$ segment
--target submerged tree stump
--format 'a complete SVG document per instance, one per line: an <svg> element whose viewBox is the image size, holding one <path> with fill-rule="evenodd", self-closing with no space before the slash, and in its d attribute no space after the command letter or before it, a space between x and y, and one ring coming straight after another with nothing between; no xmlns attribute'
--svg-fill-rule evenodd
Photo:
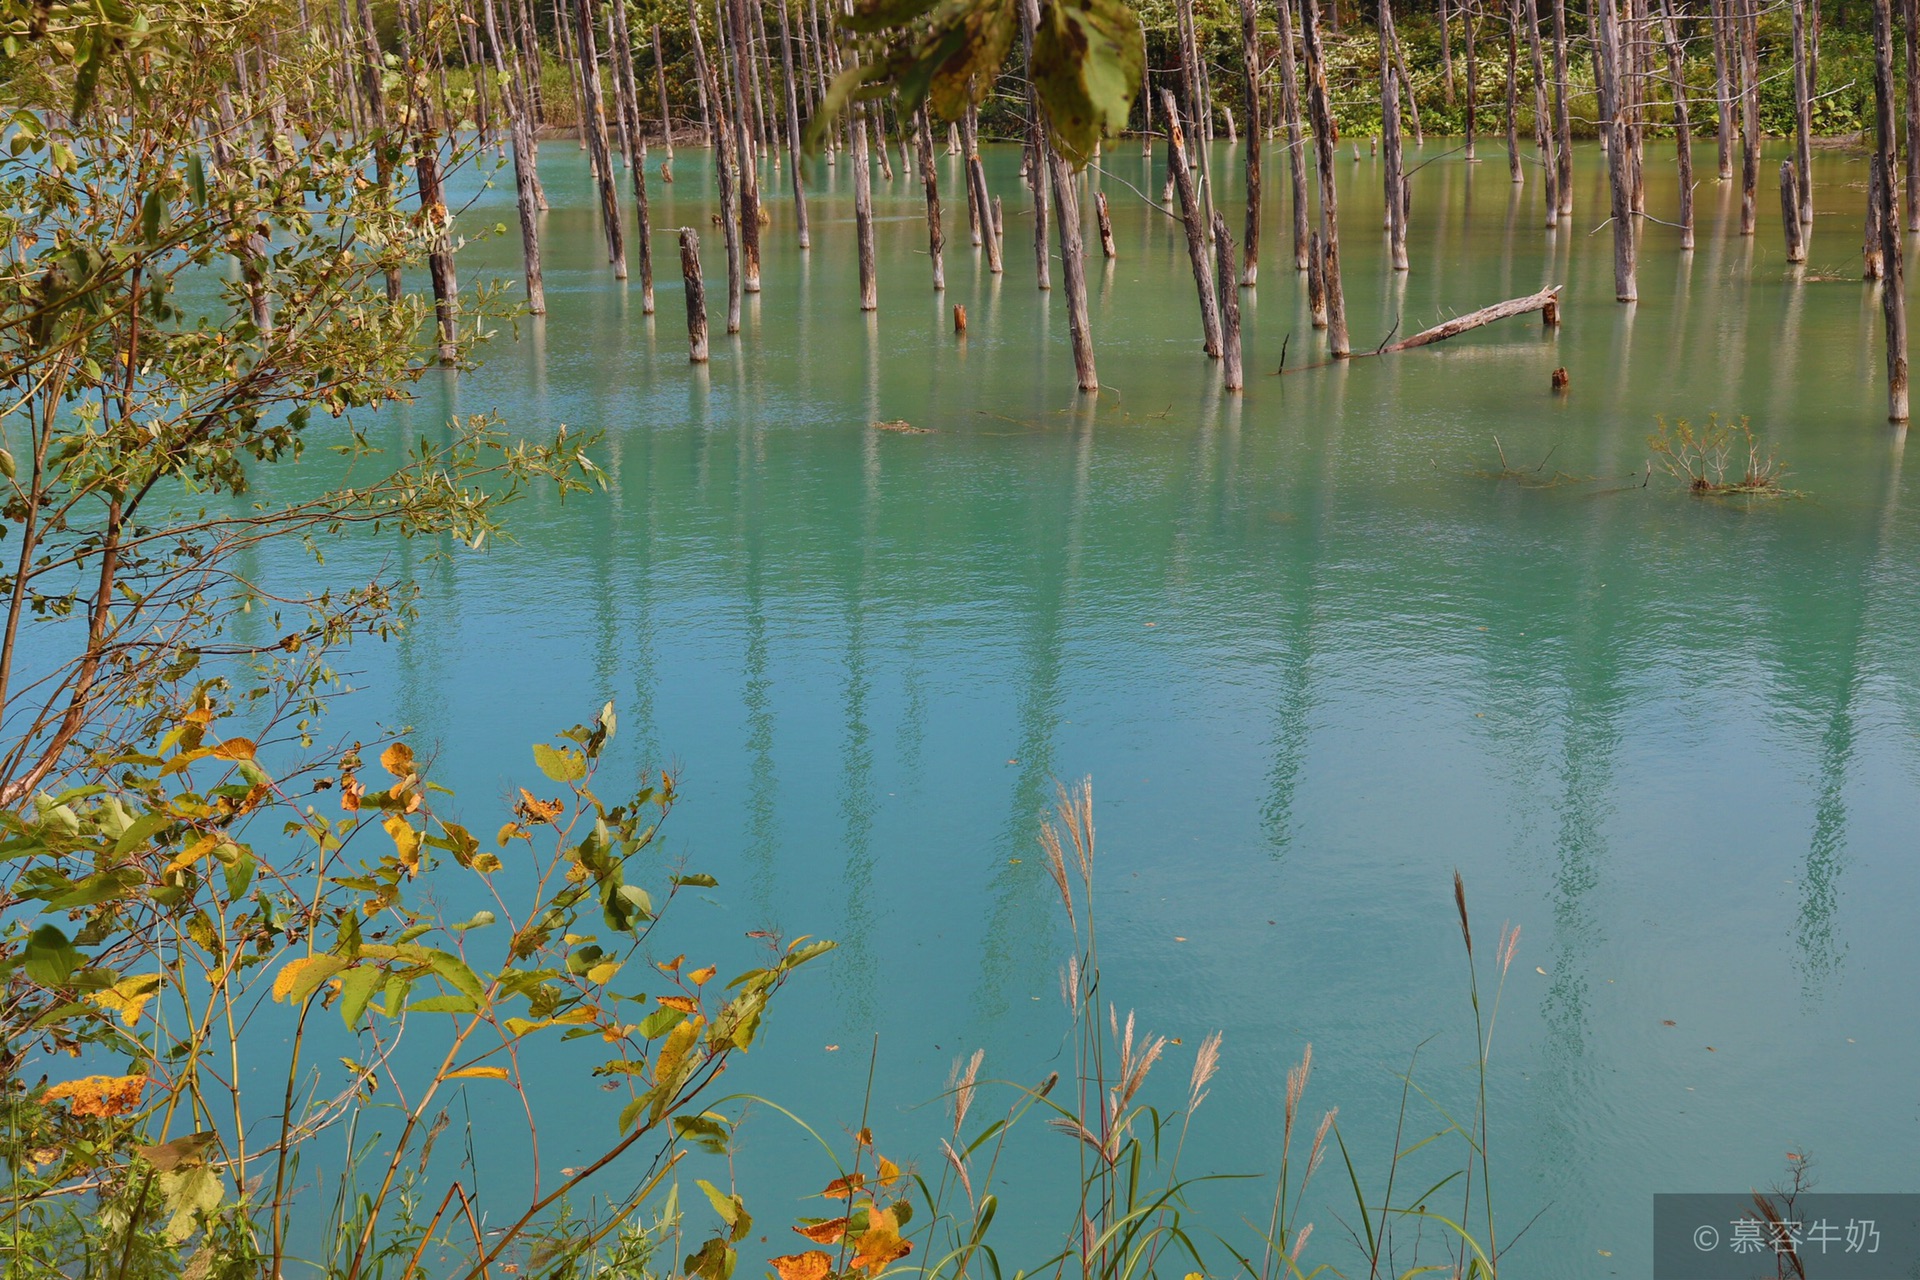
<svg viewBox="0 0 1920 1280"><path fill-rule="evenodd" d="M1224 216L1216 210L1213 216L1212 230L1216 260L1222 327L1222 350L1225 390L1240 391L1243 386L1240 316L1237 294L1234 245Z"/></svg>
<svg viewBox="0 0 1920 1280"><path fill-rule="evenodd" d="M680 257L686 305L691 363L706 363L709 359L708 327L704 285L699 254L698 234L691 228L682 226L679 230Z"/></svg>
<svg viewBox="0 0 1920 1280"><path fill-rule="evenodd" d="M1208 356L1218 359L1222 353L1220 323L1205 246L1205 225L1192 174L1187 162L1184 132L1181 127L1178 107L1171 91L1161 90L1171 131L1169 162L1179 196L1190 262L1199 298L1203 335L1203 348Z"/></svg>
<svg viewBox="0 0 1920 1280"><path fill-rule="evenodd" d="M1790 161L1782 161L1779 168L1779 176L1786 258L1789 263L1803 263L1806 258L1803 230L1799 216L1798 189L1794 164Z"/></svg>

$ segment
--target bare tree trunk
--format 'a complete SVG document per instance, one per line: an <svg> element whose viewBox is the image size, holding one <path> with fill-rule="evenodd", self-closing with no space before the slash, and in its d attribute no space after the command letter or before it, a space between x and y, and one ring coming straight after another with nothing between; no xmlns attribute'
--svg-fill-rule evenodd
<svg viewBox="0 0 1920 1280"><path fill-rule="evenodd" d="M1389 26L1390 48L1400 87L1405 97L1406 121L1412 130L1417 147L1424 147L1423 134L1414 83L1406 65L1403 46L1396 23Z"/></svg>
<svg viewBox="0 0 1920 1280"><path fill-rule="evenodd" d="M1779 171L1780 187L1786 259L1788 263L1800 263L1805 261L1803 230L1798 214L1798 186L1792 161L1782 161Z"/></svg>
<svg viewBox="0 0 1920 1280"><path fill-rule="evenodd" d="M652 40L656 71L656 81L660 105L660 117L663 143L669 162L673 157L673 124L664 66L664 60L659 23L652 25Z"/></svg>
<svg viewBox="0 0 1920 1280"><path fill-rule="evenodd" d="M1729 0L1741 10L1742 110L1742 185L1740 234L1751 235L1756 231L1758 177L1761 149L1757 52L1757 0Z"/></svg>
<svg viewBox="0 0 1920 1280"><path fill-rule="evenodd" d="M1691 121L1684 70L1684 56L1670 11L1672 0L1662 0L1661 18L1662 34L1667 53L1675 132L1679 193L1679 220L1682 250L1693 250L1695 241L1694 228L1693 177L1691 154Z"/></svg>
<svg viewBox="0 0 1920 1280"><path fill-rule="evenodd" d="M1204 216L1196 193L1194 179L1185 154L1185 140L1179 122L1179 113L1172 93L1163 89L1163 102L1172 130L1169 149L1170 163L1179 195L1190 262L1199 298L1203 332L1203 348L1208 356L1218 359L1222 353L1220 323L1205 246Z"/></svg>
<svg viewBox="0 0 1920 1280"><path fill-rule="evenodd" d="M858 245L860 310L875 311L878 307L870 162L864 112L856 109L853 119L853 151L856 222Z"/></svg>
<svg viewBox="0 0 1920 1280"><path fill-rule="evenodd" d="M929 247L933 276L933 287L936 292L945 290L943 251L944 241L937 171L933 155L930 121L924 102L915 113L915 133L918 152L918 161L925 197Z"/></svg>
<svg viewBox="0 0 1920 1280"><path fill-rule="evenodd" d="M964 139L966 150L966 164L977 220L975 230L985 247L990 274L1001 274L1003 270L1000 236L992 212L993 201L987 188L984 167L979 150L976 112L970 107L964 118Z"/></svg>
<svg viewBox="0 0 1920 1280"><path fill-rule="evenodd" d="M728 282L726 332L730 335L741 332L741 303L742 291L736 178L735 131L724 127L714 130L715 147L713 165L721 203L720 217L728 263ZM696 69L705 86L708 99L716 105L726 101L714 64L705 58L700 44L695 41ZM694 0L689 0L690 14L694 7Z"/></svg>
<svg viewBox="0 0 1920 1280"><path fill-rule="evenodd" d="M733 64L734 117L737 125L740 193L739 215L744 292L757 293L761 290L760 209L758 185L758 146L754 135L753 88L751 48L745 0L726 0Z"/></svg>
<svg viewBox="0 0 1920 1280"><path fill-rule="evenodd" d="M1807 74L1805 0L1793 0L1792 13L1794 72L1793 82L1796 126L1795 149L1796 182L1795 215L1803 226L1811 226L1814 218L1811 171L1811 108L1812 88ZM1909 173L1920 176L1910 160ZM1920 93L1920 87L1910 86L1910 94Z"/></svg>
<svg viewBox="0 0 1920 1280"><path fill-rule="evenodd" d="M1511 181L1517 184L1525 181L1520 162L1517 121L1518 99L1518 0L1507 0L1507 43L1506 94L1504 123Z"/></svg>
<svg viewBox="0 0 1920 1280"><path fill-rule="evenodd" d="M1318 28L1317 0L1302 0L1303 31L1309 90L1309 107L1314 135L1320 194L1320 265L1326 304L1330 354L1335 358L1346 358L1350 353L1339 264L1336 182L1333 170L1334 146L1333 120L1327 94L1326 70Z"/></svg>
<svg viewBox="0 0 1920 1280"><path fill-rule="evenodd" d="M1261 99L1262 74L1254 0L1239 0L1242 28L1246 89L1247 128L1246 183L1247 193L1244 240L1244 269L1239 284L1245 288L1257 285L1262 195L1262 158L1266 137Z"/></svg>
<svg viewBox="0 0 1920 1280"><path fill-rule="evenodd" d="M718 103L717 79L706 56L699 20L698 7L694 0L688 0L690 30L695 62L695 81L705 143L711 150L717 146L714 110Z"/></svg>
<svg viewBox="0 0 1920 1280"><path fill-rule="evenodd" d="M794 195L798 245L802 250L810 249L810 229L804 181L796 79L787 0L777 0L785 87L788 147L792 186ZM940 274L936 247L936 277Z"/></svg>
<svg viewBox="0 0 1920 1280"><path fill-rule="evenodd" d="M431 229L428 258L438 333L438 360L447 365L457 358L458 290L449 235L451 220L445 201L439 162L439 135L429 107L418 89L423 55L422 30L414 0L403 0L400 12L402 31L408 42L409 128L414 154L419 203L423 221Z"/></svg>
<svg viewBox="0 0 1920 1280"><path fill-rule="evenodd" d="M1217 262L1218 293L1221 300L1224 386L1227 391L1240 391L1243 386L1240 316L1235 281L1234 247L1224 216L1216 212L1213 217L1212 234Z"/></svg>
<svg viewBox="0 0 1920 1280"><path fill-rule="evenodd" d="M1090 317L1087 304L1083 229L1074 175L1070 165L1043 139L1052 173L1056 216L1067 296L1070 341L1075 363L1078 389L1083 392L1096 392L1099 386L1090 329Z"/></svg>
<svg viewBox="0 0 1920 1280"><path fill-rule="evenodd" d="M1602 108L1610 181L1616 296L1620 302L1637 301L1636 258L1636 227L1630 205L1629 151L1621 70L1623 60L1619 44L1620 35L1614 0L1602 0L1597 16L1603 81Z"/></svg>
<svg viewBox="0 0 1920 1280"><path fill-rule="evenodd" d="M699 252L699 239L694 229L682 226L679 230L680 255L686 306L691 363L706 363L709 359L708 324L704 287Z"/></svg>
<svg viewBox="0 0 1920 1280"><path fill-rule="evenodd" d="M1884 248L1881 223L1883 174L1877 155L1870 158L1868 191L1863 231L1863 279L1871 281L1883 278L1884 260Z"/></svg>
<svg viewBox="0 0 1920 1280"><path fill-rule="evenodd" d="M1323 247L1319 231L1310 232L1309 246L1308 293L1311 325L1316 329L1326 329L1328 325L1328 313L1325 283Z"/></svg>
<svg viewBox="0 0 1920 1280"><path fill-rule="evenodd" d="M1379 0L1379 27L1382 34L1379 73L1381 103L1384 185L1383 195L1391 266L1394 271L1406 271L1409 267L1406 243L1404 170L1399 105L1399 87L1396 73L1387 51L1393 21L1390 0Z"/></svg>
<svg viewBox="0 0 1920 1280"><path fill-rule="evenodd" d="M1555 129L1557 141L1556 167L1559 214L1570 217L1573 207L1572 154L1571 123L1568 86L1568 56L1565 0L1553 0L1555 104Z"/></svg>
<svg viewBox="0 0 1920 1280"><path fill-rule="evenodd" d="M1895 116L1892 63L1893 36L1890 0L1874 0L1873 12L1875 57L1876 165L1880 178L1877 200L1884 273L1881 287L1887 349L1889 420L1900 424L1909 420L1908 364L1902 247L1897 220L1894 173L1897 122Z"/></svg>
<svg viewBox="0 0 1920 1280"><path fill-rule="evenodd" d="M1450 31L1450 17L1448 9L1448 0L1438 0L1437 11L1442 67L1444 103L1449 107L1453 106L1456 96L1456 87Z"/></svg>
<svg viewBox="0 0 1920 1280"><path fill-rule="evenodd" d="M1913 0L1903 0L1902 6L1905 32L1906 59L1905 106L1907 148L1906 157L1907 231L1920 233L1920 4ZM1811 217L1811 178L1809 169L1803 172L1802 179L1809 192L1806 205ZM1810 67L1809 78L1809 95L1818 89Z"/></svg>
<svg viewBox="0 0 1920 1280"><path fill-rule="evenodd" d="M516 192L516 203L523 250L523 265L529 313L542 316L546 311L540 246L537 223L537 200L532 181L532 166L529 155L533 145L528 105L519 94L515 77L510 71L498 29L494 0L483 0L482 8L486 37L502 87L503 104L511 140Z"/></svg>
<svg viewBox="0 0 1920 1280"><path fill-rule="evenodd" d="M1103 256L1109 260L1115 259L1117 255L1106 194L1102 191L1095 193L1097 221L1103 249Z"/></svg>
<svg viewBox="0 0 1920 1280"><path fill-rule="evenodd" d="M1555 124L1549 109L1546 66L1540 33L1537 0L1524 0L1523 6L1516 0L1517 7L1522 7L1527 28L1531 69L1534 86L1534 135L1544 177L1545 226L1555 228L1559 218L1558 167L1555 151Z"/></svg>
<svg viewBox="0 0 1920 1280"><path fill-rule="evenodd" d="M1732 176L1731 154L1733 121L1732 94L1729 65L1731 61L1733 44L1729 13L1737 0L1710 0L1714 75L1717 121L1717 175L1723 182Z"/></svg>
<svg viewBox="0 0 1920 1280"><path fill-rule="evenodd" d="M1280 40L1281 109L1286 131L1289 166L1293 228L1293 249L1296 271L1307 270L1309 256L1310 234L1304 152L1292 16L1292 0L1275 0Z"/></svg>
<svg viewBox="0 0 1920 1280"><path fill-rule="evenodd" d="M1476 0L1462 0L1461 11L1463 19L1466 91L1464 158L1469 164L1476 160L1478 90L1478 69L1476 45L1477 23ZM1303 5L1313 0L1302 0Z"/></svg>
<svg viewBox="0 0 1920 1280"><path fill-rule="evenodd" d="M603 228L615 278L622 281L628 277L623 229L608 147L595 50L593 0L574 0L576 28L574 36L577 49L585 115L581 128L588 142L598 180Z"/></svg>
<svg viewBox="0 0 1920 1280"><path fill-rule="evenodd" d="M1026 153L1024 166L1032 204L1034 227L1034 247L1037 288L1043 291L1051 290L1050 255L1048 240L1047 190L1051 166L1044 161L1047 147L1032 63L1033 36L1038 22L1037 3L1022 3L1021 19L1025 66L1027 125Z"/></svg>

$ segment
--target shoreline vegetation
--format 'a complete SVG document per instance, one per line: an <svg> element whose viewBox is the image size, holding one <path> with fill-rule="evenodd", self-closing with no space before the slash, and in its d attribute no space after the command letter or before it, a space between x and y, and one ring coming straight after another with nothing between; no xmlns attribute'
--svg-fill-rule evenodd
<svg viewBox="0 0 1920 1280"><path fill-rule="evenodd" d="M336 581L324 553L338 539L416 540L430 559L475 554L511 532L510 507L529 495L590 502L608 485L588 433L471 415L391 456L371 443L367 420L432 372L470 367L496 326L544 308L537 136L585 119L608 271L654 309L648 169L671 181L670 117L713 145L726 285L714 319L739 332L742 293L760 293L761 162L785 151L799 245L808 246L803 163L853 166L862 311L877 309L872 182L922 182L934 290L950 228L1003 274L1002 202L1031 201L1038 287L1058 264L1079 392L1100 392L1084 279L1089 214L1113 257L1104 193L1083 203L1083 165L1132 129L1168 170L1162 201L1185 226L1206 355L1240 391L1238 294L1259 281L1261 149L1240 173L1213 171L1207 140L1287 136L1292 246L1267 260L1304 278L1328 359L1348 358L1332 155L1377 128L1386 153L1393 270L1404 269L1409 183L1402 142L1449 129L1553 184L1579 119L1608 139L1619 297L1631 299L1638 178L1662 127L1718 134L1720 175L1731 181L1737 119L1747 231L1753 231L1760 133L1874 129L1876 190L1866 274L1884 282L1892 417L1906 416L1899 191L1920 218L1920 147L1898 156L1888 0L1822 33L1818 7L1717 3L1681 16L1646 0L1506 9L1442 0L1439 13L1279 4L994 3L642 5L514 0L117 0L13 7L0 16L8 110L0 168L0 596L0 1029L0 1276L105 1279L730 1276L761 1265L748 1204L723 1177L740 1108L715 1083L829 941L751 935L752 961L668 949L657 931L683 889L719 887L656 847L677 787L668 773L617 786L600 774L616 708L540 742L492 830L469 830L403 737L363 745L328 728L343 647L421 624L409 576ZM1182 1171L1185 1130L1226 1050L1214 1031L1169 1108L1147 1099L1165 1045L1101 990L1091 785L1065 789L1040 838L1071 940L1061 993L1072 1024L1073 1074L1012 1086L986 1124L979 1054L955 1069L950 1138L904 1164L883 1157L865 1116L843 1147L824 1142L833 1215L791 1224L812 1248L770 1252L778 1280L1193 1276L1277 1280L1314 1275L1304 1188L1335 1155L1352 1194L1349 1262L1492 1278L1513 1238L1494 1211L1486 1078L1516 928L1476 952L1463 883L1453 879L1475 1038L1475 1098L1428 1121L1411 1062L1385 1163L1350 1149L1334 1111L1304 1112L1311 1051L1288 1073L1271 1217L1212 1248L1194 1226L1208 1178ZM1050 1258L998 1258L996 1156L1014 1122L1053 1127L1077 1204ZM462 285L448 174L493 163L513 174L524 278ZM625 1094L596 1151L565 1169L541 1164L540 1137L569 1091L526 1077L522 1056L549 1042L596 1050L584 1076ZM523 1120L532 1157L524 1199L484 1202L461 1163L433 1156L464 1089ZM1779 473L1743 428L1744 472L1731 433L1675 437L1678 473L1750 487ZM677 228L693 362L708 356L705 280L696 228ZM292 498L261 479L295 472L320 423L347 481ZM1020 142L1025 193L989 189L980 138ZM265 546L310 556L302 582L256 579ZM961 154L968 178L943 208L933 150ZM1219 205L1244 182L1255 216L1236 237ZM1558 313L1552 287L1482 314ZM1782 216L1796 228L1814 196L1786 173ZM1920 131L1920 73L1907 43L1906 125ZM321 1143L345 1143L347 1169L320 1183ZM268 1063L275 1087L241 1084Z"/></svg>

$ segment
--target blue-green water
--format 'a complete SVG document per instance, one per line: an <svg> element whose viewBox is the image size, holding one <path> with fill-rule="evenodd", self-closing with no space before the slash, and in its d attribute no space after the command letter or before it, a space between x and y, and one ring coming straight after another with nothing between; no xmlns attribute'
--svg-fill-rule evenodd
<svg viewBox="0 0 1920 1280"><path fill-rule="evenodd" d="M1495 146L1472 168L1431 140L1416 179L1410 275L1384 262L1378 161L1340 159L1347 307L1357 349L1550 282L1567 285L1558 333L1527 316L1429 350L1271 377L1321 358L1289 254L1282 154L1269 157L1265 270L1242 296L1249 387L1231 396L1199 349L1197 311L1179 230L1118 180L1159 195L1160 175L1129 141L1104 160L1121 258L1089 270L1102 397L1076 408L1061 288L1038 294L1015 152L989 157L1007 212L1006 275L995 281L967 242L955 160L944 156L948 293L930 291L918 180L877 181L881 310L857 311L849 164L815 169L812 253L794 250L785 174L766 171L765 289L705 369L689 366L671 227L700 227L717 318L725 269L701 153L682 150L673 186L653 185L659 314L606 271L582 154L568 142L544 147L549 316L500 337L478 370L436 378L390 433L433 432L452 410L601 432L607 495L517 509L514 545L420 565L424 625L394 644L355 652L363 689L338 716L413 724L479 830L532 767L524 744L617 702L620 769L671 763L685 786L667 843L719 879L666 945L729 965L746 961L754 928L838 938L840 949L793 985L737 1080L837 1133L858 1121L870 1047L879 1044L872 1124L888 1154L936 1166L940 1092L954 1056L984 1046L988 1075L1032 1082L1069 1065L1056 974L1069 940L1033 838L1056 778L1094 777L1107 995L1172 1037L1155 1099L1178 1107L1200 1037L1225 1030L1224 1063L1185 1152L1188 1172L1270 1172L1287 1067L1312 1043L1311 1118L1333 1105L1363 1173L1379 1186L1409 1054L1441 1104L1471 1111L1472 1020L1449 877L1464 874L1484 963L1503 920L1523 927L1493 1042L1491 1148L1497 1204L1517 1274L1560 1277L1646 1274L1652 1193L1765 1186L1807 1152L1825 1190L1915 1190L1920 949L1912 927L1920 804L1920 498L1884 417L1877 297L1857 279L1864 163L1844 152L1818 159L1820 217L1806 273L1785 266L1771 198L1757 238L1738 237L1734 184L1701 183L1699 249L1647 223L1637 308L1614 303L1601 162L1582 153L1572 225L1543 231L1537 171L1515 190ZM1791 467L1794 501L1699 501L1647 464L1655 417L1745 416ZM761 1224L742 1263L755 1275L829 1169L785 1121L762 1109L745 1130L736 1169ZM1009 1269L1051 1254L1071 1220L1056 1203L1076 1164L1068 1138L1033 1127L1002 1167L1001 1257ZM610 1133L622 1096L586 1092L586 1058L553 1064L543 1162L557 1168ZM1315 1257L1350 1264L1343 1171L1325 1167L1314 1184ZM1236 1182L1198 1198L1209 1223L1242 1243L1269 1190ZM478 1123L505 1211L520 1123L496 1105ZM1666 143L1649 144L1650 212L1674 216ZM479 194L467 225L511 222L511 184ZM514 238L472 249L466 270L517 268ZM1568 476L1551 487L1497 479L1496 436L1510 464ZM1235 232L1238 151L1215 153ZM391 553L370 547L334 558L350 569ZM903 418L929 434L875 432Z"/></svg>

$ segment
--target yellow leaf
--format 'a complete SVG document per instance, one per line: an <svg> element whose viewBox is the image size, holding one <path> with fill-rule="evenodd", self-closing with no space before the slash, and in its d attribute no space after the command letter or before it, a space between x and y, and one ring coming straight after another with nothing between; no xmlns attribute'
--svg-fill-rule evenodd
<svg viewBox="0 0 1920 1280"><path fill-rule="evenodd" d="M203 835L184 849L170 861L167 868L169 872L183 869L189 867L214 850L219 844L218 838L212 835Z"/></svg>
<svg viewBox="0 0 1920 1280"><path fill-rule="evenodd" d="M118 1014L125 1026L132 1027L137 1024L145 1005L157 995L161 980L158 975L134 975L122 979L111 988L93 993L88 997L92 1002L109 1011Z"/></svg>
<svg viewBox="0 0 1920 1280"><path fill-rule="evenodd" d="M827 1198L850 1199L853 1195L861 1190L865 1183L865 1175L856 1173L837 1178L830 1182L820 1195Z"/></svg>
<svg viewBox="0 0 1920 1280"><path fill-rule="evenodd" d="M497 1066L475 1066L456 1070L448 1073L446 1079L463 1078L479 1078L505 1080L510 1079L508 1069Z"/></svg>
<svg viewBox="0 0 1920 1280"><path fill-rule="evenodd" d="M698 1008L698 1003L693 997L683 996L663 996L655 998L662 1007L689 1014L696 1012Z"/></svg>
<svg viewBox="0 0 1920 1280"><path fill-rule="evenodd" d="M883 1186L889 1186L898 1181L901 1175L899 1168L887 1158L876 1154L878 1165L877 1176L879 1183Z"/></svg>
<svg viewBox="0 0 1920 1280"><path fill-rule="evenodd" d="M381 766L397 778L404 779L416 773L414 756L409 746L402 742L396 742L384 750L380 758Z"/></svg>
<svg viewBox="0 0 1920 1280"><path fill-rule="evenodd" d="M287 962L276 976L272 990L273 998L277 1001L286 1000L299 979L302 970L325 959L324 955L317 954L297 957Z"/></svg>
<svg viewBox="0 0 1920 1280"><path fill-rule="evenodd" d="M621 961L605 961L590 968L586 975L590 981L599 984L603 984L610 980L618 971L621 967Z"/></svg>
<svg viewBox="0 0 1920 1280"><path fill-rule="evenodd" d="M146 1075L115 1076L95 1075L55 1086L44 1095L44 1101L68 1100L74 1117L92 1116L108 1118L124 1114L135 1109L148 1082Z"/></svg>
<svg viewBox="0 0 1920 1280"><path fill-rule="evenodd" d="M385 819L383 825L395 843L398 854L410 877L418 873L420 860L419 851L422 841L422 833L415 829L401 815L393 814Z"/></svg>
<svg viewBox="0 0 1920 1280"><path fill-rule="evenodd" d="M717 966L710 966L692 971L685 975L695 986L702 986L717 974Z"/></svg>
<svg viewBox="0 0 1920 1280"><path fill-rule="evenodd" d="M515 809L528 821L536 823L547 823L552 821L564 812L565 805L561 800L541 801L524 788L520 788L521 802Z"/></svg>
<svg viewBox="0 0 1920 1280"><path fill-rule="evenodd" d="M910 1254L913 1244L900 1238L892 1212L888 1210L872 1209L868 1215L869 1228L859 1236L852 1265L865 1268L870 1276L877 1275L891 1263Z"/></svg>
<svg viewBox="0 0 1920 1280"><path fill-rule="evenodd" d="M824 1280L831 1271L831 1259L824 1251L814 1250L799 1254L774 1257L768 1260L780 1280Z"/></svg>
<svg viewBox="0 0 1920 1280"><path fill-rule="evenodd" d="M250 761L256 758L257 747L254 742L246 738L236 737L227 740L212 749L210 753L213 757L234 761Z"/></svg>

